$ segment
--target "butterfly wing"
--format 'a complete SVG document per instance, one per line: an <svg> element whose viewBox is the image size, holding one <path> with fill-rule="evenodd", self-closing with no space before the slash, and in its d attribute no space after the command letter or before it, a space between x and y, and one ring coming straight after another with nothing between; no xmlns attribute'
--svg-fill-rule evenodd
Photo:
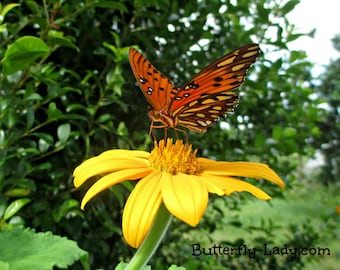
<svg viewBox="0 0 340 270"><path fill-rule="evenodd" d="M152 107L153 110L158 111L168 108L174 95L177 95L177 90L169 79L161 73L148 61L144 55L134 48L130 48L129 53L129 58L131 67L135 77L144 95L148 102Z"/></svg>
<svg viewBox="0 0 340 270"><path fill-rule="evenodd" d="M260 53L260 49L258 44L248 44L226 55L212 63L191 79L184 87L180 89L172 100L169 111L171 111L173 116L178 118L178 124L196 132L205 132L209 126L210 126L222 116L233 109L237 105L238 101L237 93L232 91L242 85L245 79L247 71L251 65L255 62Z"/></svg>
<svg viewBox="0 0 340 270"><path fill-rule="evenodd" d="M214 124L214 122L218 120L226 114L226 113L231 111L237 106L239 98L236 94L230 94L230 91L228 91L219 93L203 95L200 99L194 101L180 108L181 112L177 116L177 124L185 127L195 132L202 133L206 132L208 127Z"/></svg>

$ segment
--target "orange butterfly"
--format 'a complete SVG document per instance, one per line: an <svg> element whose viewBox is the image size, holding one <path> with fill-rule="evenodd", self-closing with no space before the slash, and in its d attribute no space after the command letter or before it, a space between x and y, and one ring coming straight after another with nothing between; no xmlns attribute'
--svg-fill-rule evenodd
<svg viewBox="0 0 340 270"><path fill-rule="evenodd" d="M176 88L172 82L155 68L146 58L146 57L134 48L130 48L129 53L130 64L136 79L145 97L153 109L147 114L152 121L150 128L164 128L181 126L196 132L203 133L216 121L234 108L238 103L239 97L233 90L241 86L244 81L248 69L256 60L260 53L260 49L258 44L248 44L226 55L212 63L195 76L186 84L181 88ZM154 126L154 122L161 122L162 125Z"/></svg>

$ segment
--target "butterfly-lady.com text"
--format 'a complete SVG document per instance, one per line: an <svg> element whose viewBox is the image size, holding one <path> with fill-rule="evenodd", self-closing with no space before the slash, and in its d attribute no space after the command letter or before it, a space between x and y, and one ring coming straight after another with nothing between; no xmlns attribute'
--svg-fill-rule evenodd
<svg viewBox="0 0 340 270"><path fill-rule="evenodd" d="M255 258L256 254L268 256L289 256L292 260L299 256L331 256L331 249L324 247L289 247L286 243L282 246L271 246L267 244L263 244L263 248L255 247L249 247L245 244L240 245L237 247L233 247L223 246L220 244L214 244L209 247L201 247L201 245L196 243L191 245L192 247L192 256L221 256L225 255L230 256L247 256L250 258Z"/></svg>

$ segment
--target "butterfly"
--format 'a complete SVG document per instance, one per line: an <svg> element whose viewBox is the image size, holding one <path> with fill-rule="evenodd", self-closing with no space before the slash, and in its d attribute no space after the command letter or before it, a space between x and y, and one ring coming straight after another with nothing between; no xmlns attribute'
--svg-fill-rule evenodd
<svg viewBox="0 0 340 270"><path fill-rule="evenodd" d="M221 117L225 116L226 113L232 111L238 103L239 98L237 94L234 90L243 84L248 69L256 60L260 53L259 45L254 43L246 45L235 50L215 61L209 65L196 75L187 83L182 87L176 88L172 82L152 65L142 53L133 48L129 48L129 55L130 65L137 81L146 99L151 106L148 115L152 122L150 127L150 131L154 128L166 128L170 127L176 129L180 126L199 133L203 133ZM154 125L155 122L160 122L162 125Z"/></svg>

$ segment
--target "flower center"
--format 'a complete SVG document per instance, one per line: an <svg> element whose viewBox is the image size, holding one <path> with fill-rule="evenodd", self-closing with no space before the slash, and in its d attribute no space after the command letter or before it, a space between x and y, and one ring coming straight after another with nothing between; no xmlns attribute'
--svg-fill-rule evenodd
<svg viewBox="0 0 340 270"><path fill-rule="evenodd" d="M161 140L158 144L155 140L155 145L149 156L149 161L151 162L151 166L160 171L165 172L171 173L173 175L180 173L190 174L191 175L196 174L200 171L199 164L196 158L197 149L192 153L192 145L184 145L182 141L178 139L174 145L172 139L168 138L167 141Z"/></svg>

